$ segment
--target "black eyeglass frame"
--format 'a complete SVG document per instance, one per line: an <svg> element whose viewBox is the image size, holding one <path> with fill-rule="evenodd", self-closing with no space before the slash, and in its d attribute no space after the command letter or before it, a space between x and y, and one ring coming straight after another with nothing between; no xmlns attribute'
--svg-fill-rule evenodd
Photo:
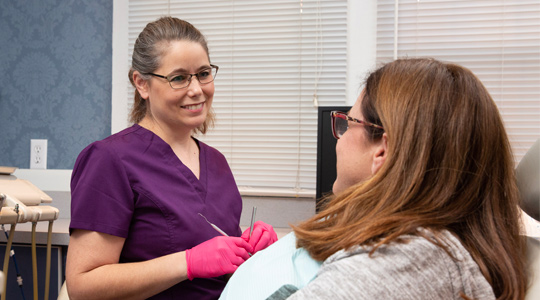
<svg viewBox="0 0 540 300"><path fill-rule="evenodd" d="M211 64L210 63L210 68L201 70L197 73L191 74L184 74L189 76L188 80L187 78L187 83L185 86L179 87L173 87L172 83L171 83L173 78L179 75L180 74L174 74L166 76L157 74L151 72L147 73L143 73L146 75L150 75L161 78L166 79L170 86L174 89L182 89L186 88L191 84L192 78L194 75L196 77L199 82L199 84L204 85L208 84L214 81L217 75L219 68L219 66ZM205 82L201 82L199 76L200 73L209 69L215 69L215 73L214 73L211 81Z"/></svg>
<svg viewBox="0 0 540 300"><path fill-rule="evenodd" d="M338 134L336 128L336 118L341 118L339 119L350 121L367 126L373 127L378 129L385 130L382 126L365 121L361 120L351 117L345 113L344 112L336 111L331 111L331 119L332 133L334 137L334 138L338 139L347 131L345 130L342 134Z"/></svg>

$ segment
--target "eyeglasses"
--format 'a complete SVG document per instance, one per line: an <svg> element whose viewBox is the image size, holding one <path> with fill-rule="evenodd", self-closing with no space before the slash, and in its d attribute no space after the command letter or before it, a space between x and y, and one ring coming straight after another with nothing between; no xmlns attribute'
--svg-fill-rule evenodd
<svg viewBox="0 0 540 300"><path fill-rule="evenodd" d="M347 130L349 126L348 125L348 121L356 122L363 125L372 127L384 130L382 126L368 122L356 119L349 116L345 113L337 111L332 111L331 114L332 131L333 135L336 139L340 139Z"/></svg>
<svg viewBox="0 0 540 300"><path fill-rule="evenodd" d="M193 74L185 73L176 73L166 76L160 75L153 73L145 73L145 74L154 76L166 79L170 83L171 88L176 89L182 89L188 87L190 84L193 76L195 76L201 85L207 84L213 82L217 74L219 67L216 65L209 65L212 67L201 70L197 73Z"/></svg>

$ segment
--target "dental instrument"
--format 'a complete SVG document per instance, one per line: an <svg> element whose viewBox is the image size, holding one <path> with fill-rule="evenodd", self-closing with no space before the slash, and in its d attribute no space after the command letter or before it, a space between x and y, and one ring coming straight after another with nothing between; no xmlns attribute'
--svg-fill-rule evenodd
<svg viewBox="0 0 540 300"><path fill-rule="evenodd" d="M0 208L0 224L11 224L6 249L1 290L2 290L1 299L6 300L6 295L7 277L9 262L9 255L12 251L11 247L16 225L17 223L32 222L32 260L34 299L38 299L37 263L36 252L36 226L38 221L49 221L49 227L47 237L47 255L45 277L45 291L43 300L48 300L49 296L51 257L52 225L54 220L58 219L59 211L56 207L40 205L42 203L48 203L52 202L52 198L28 181L27 180L19 179L11 174L15 168L11 168L9 172L4 172L5 167L0 167Z"/></svg>
<svg viewBox="0 0 540 300"><path fill-rule="evenodd" d="M9 260L9 255L12 244L15 228L16 224L12 224L10 230L9 237L6 246L6 250L4 258L3 273L4 273L2 287L3 292L1 296L3 300L5 300L7 281L8 272Z"/></svg>
<svg viewBox="0 0 540 300"><path fill-rule="evenodd" d="M200 213L198 213L201 217L205 219L206 222L210 225L217 231L224 236L230 236L222 230L216 225L210 222L205 216ZM252 213L250 227L249 237L250 239L253 231L253 227L255 220L256 212L257 208L255 205L252 210ZM253 256L251 255L253 254L249 253L250 256Z"/></svg>
<svg viewBox="0 0 540 300"><path fill-rule="evenodd" d="M199 215L205 219L207 223L211 225L214 229L224 236L229 236L229 235L219 228L219 227L212 223L208 221L206 217L200 213L198 213Z"/></svg>
<svg viewBox="0 0 540 300"><path fill-rule="evenodd" d="M255 217L257 209L257 207L255 206L253 206L251 220L250 227L250 231L249 235L250 239L253 231L253 226L255 221Z"/></svg>
<svg viewBox="0 0 540 300"><path fill-rule="evenodd" d="M26 299L23 288L23 280L21 272L19 270L17 261L15 253L16 252L12 249L10 252L10 256L13 260L14 266L15 266L16 276L17 283L20 289L23 300L25 300ZM3 230L6 237L6 240L9 240L9 236L5 229L5 228L4 224L1 224L2 230ZM4 195L0 195L0 199L2 196Z"/></svg>
<svg viewBox="0 0 540 300"><path fill-rule="evenodd" d="M37 265L37 254L36 249L37 251L36 244L36 230L37 222L32 222L32 231L31 235L32 245L31 249L32 259L33 281L33 293L34 299L38 299L38 286Z"/></svg>

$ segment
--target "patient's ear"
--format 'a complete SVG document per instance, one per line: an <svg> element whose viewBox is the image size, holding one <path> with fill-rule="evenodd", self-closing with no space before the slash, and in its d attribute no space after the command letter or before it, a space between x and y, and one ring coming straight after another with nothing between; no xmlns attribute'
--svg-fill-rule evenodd
<svg viewBox="0 0 540 300"><path fill-rule="evenodd" d="M148 81L143 79L141 75L138 71L134 71L132 77L133 75L133 80L135 87L143 99L147 100L149 95L148 92Z"/></svg>
<svg viewBox="0 0 540 300"><path fill-rule="evenodd" d="M386 133L384 133L380 141L378 142L374 152L373 153L372 170L372 174L376 174L385 162L387 153L387 137Z"/></svg>

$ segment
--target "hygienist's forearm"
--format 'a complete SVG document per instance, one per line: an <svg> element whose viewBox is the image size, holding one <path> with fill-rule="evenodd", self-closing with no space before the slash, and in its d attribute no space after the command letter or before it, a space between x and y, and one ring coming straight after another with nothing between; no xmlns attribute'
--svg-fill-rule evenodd
<svg viewBox="0 0 540 300"><path fill-rule="evenodd" d="M179 252L151 260L137 263L113 264L103 265L85 273L68 276L69 280L66 281L70 300L87 299L145 299L162 291L182 281L187 279L187 269L185 256L185 252Z"/></svg>

